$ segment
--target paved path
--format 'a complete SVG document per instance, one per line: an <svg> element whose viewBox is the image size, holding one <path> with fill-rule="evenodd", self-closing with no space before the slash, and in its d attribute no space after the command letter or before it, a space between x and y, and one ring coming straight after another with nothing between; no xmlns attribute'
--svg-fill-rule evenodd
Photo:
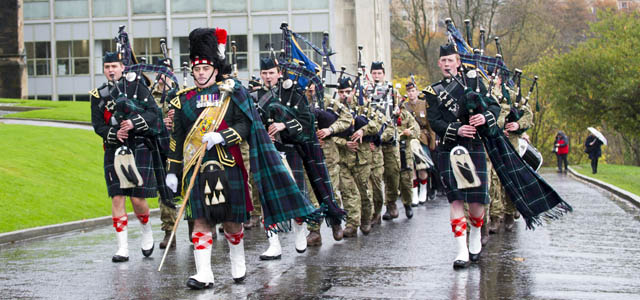
<svg viewBox="0 0 640 300"><path fill-rule="evenodd" d="M489 245L483 251L482 261L466 270L454 271L451 266L455 253L446 200L441 197L418 208L412 221L402 217L374 229L369 236L335 242L330 237L330 229L323 227L324 245L320 248L310 248L305 254L297 254L293 248L293 234L282 234L283 256L281 261L261 262L257 256L268 247L264 234L254 229L246 232L247 279L244 284L233 284L230 274L227 243L220 234L214 242L213 267L216 281L214 290L192 291L185 287L186 278L195 272L192 251L187 241L186 224L179 226L178 247L170 252L163 272L156 272L163 252L158 249L149 259L144 259L138 248L140 235L137 221L131 220L129 230L130 262L115 264L109 261L115 250L114 230L109 226L87 231L78 231L0 246L0 299L32 298L73 299L294 299L302 298L351 299L371 298L390 299L640 299L640 241L640 223L637 209L625 203L610 199L601 191L567 177L547 172L545 177L574 208L575 212L533 231L526 231L522 220L518 221L515 231L493 235ZM156 244L162 237L158 218L152 218Z"/></svg>

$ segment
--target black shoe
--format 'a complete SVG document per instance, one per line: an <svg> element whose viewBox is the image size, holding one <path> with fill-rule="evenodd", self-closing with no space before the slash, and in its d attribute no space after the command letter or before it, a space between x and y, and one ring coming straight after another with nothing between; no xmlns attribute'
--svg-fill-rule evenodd
<svg viewBox="0 0 640 300"><path fill-rule="evenodd" d="M239 278L233 278L234 282L237 283L242 283L244 281L245 277L246 276L243 276Z"/></svg>
<svg viewBox="0 0 640 300"><path fill-rule="evenodd" d="M114 255L112 258L112 262L118 263L119 262L125 262L129 260L129 257L122 256L118 255Z"/></svg>
<svg viewBox="0 0 640 300"><path fill-rule="evenodd" d="M259 258L261 260L274 260L281 259L281 255L274 256L260 255Z"/></svg>
<svg viewBox="0 0 640 300"><path fill-rule="evenodd" d="M428 194L427 199L427 201L431 201L435 200L437 194L434 190L434 192Z"/></svg>
<svg viewBox="0 0 640 300"><path fill-rule="evenodd" d="M383 214L382 219L386 221L394 219L393 218L390 214L388 210Z"/></svg>
<svg viewBox="0 0 640 300"><path fill-rule="evenodd" d="M413 213L412 209L410 205L406 205L404 206L405 208L405 213L407 218L410 219L413 217Z"/></svg>
<svg viewBox="0 0 640 300"><path fill-rule="evenodd" d="M469 265L469 261L457 260L455 262L454 260L453 267L455 269L463 269L468 267Z"/></svg>
<svg viewBox="0 0 640 300"><path fill-rule="evenodd" d="M469 258L471 262L477 262L479 261L481 252L480 252L476 254L469 253Z"/></svg>
<svg viewBox="0 0 640 300"><path fill-rule="evenodd" d="M153 252L154 249L154 245L152 245L152 248L148 250L141 249L142 253L145 257L149 257Z"/></svg>
<svg viewBox="0 0 640 300"><path fill-rule="evenodd" d="M418 205L422 205L423 203L424 202L420 202L417 204L412 203L411 206L412 207L417 207Z"/></svg>
<svg viewBox="0 0 640 300"><path fill-rule="evenodd" d="M212 287L213 285L213 283L203 283L196 280L192 278L189 278L186 284L189 288L196 290L207 289Z"/></svg>

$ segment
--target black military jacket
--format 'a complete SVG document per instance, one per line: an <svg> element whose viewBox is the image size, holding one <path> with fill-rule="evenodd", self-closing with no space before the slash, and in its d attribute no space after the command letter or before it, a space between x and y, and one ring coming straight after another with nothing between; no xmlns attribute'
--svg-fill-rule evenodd
<svg viewBox="0 0 640 300"><path fill-rule="evenodd" d="M119 123L125 119L131 120L135 128L129 132L129 140L133 140L137 136L152 136L158 133L157 123L160 112L149 90L143 82L137 85L138 80L130 81L126 81L123 76L117 83L117 87L111 83L106 83L99 87L89 92L91 105L91 120L95 132L102 137L105 148L117 148L121 143L117 140L116 133L120 127ZM126 97L141 110L138 112L125 115L116 111L116 99L120 93L118 89L126 94Z"/></svg>
<svg viewBox="0 0 640 300"><path fill-rule="evenodd" d="M454 146L461 141L470 139L457 136L457 131L463 125L468 125L470 116L477 114L483 114L486 120L486 124L478 127L478 131L481 133L491 127L495 127L497 118L500 112L500 105L492 98L484 97L487 91L483 83L471 71L463 76L457 74L457 78L468 87L467 90L455 80L448 78L442 80L427 87L425 94L428 105L427 115L431 127L440 138L441 145L450 146ZM478 103L478 97L482 97L485 105L473 105L473 103ZM476 88L479 89L479 94L475 92Z"/></svg>

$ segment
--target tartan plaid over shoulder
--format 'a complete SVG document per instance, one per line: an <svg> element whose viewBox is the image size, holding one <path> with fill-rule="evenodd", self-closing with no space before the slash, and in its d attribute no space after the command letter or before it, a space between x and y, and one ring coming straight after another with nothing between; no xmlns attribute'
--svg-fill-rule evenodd
<svg viewBox="0 0 640 300"><path fill-rule="evenodd" d="M232 99L241 110L245 113L252 123L248 140L250 147L250 160L251 172L255 183L254 187L258 189L264 217L264 228L273 231L287 231L291 230L290 219L301 218L309 222L318 222L320 216L320 211L316 209L310 201L304 197L283 163L265 128L255 107L249 100L249 94L240 82L236 80Z"/></svg>
<svg viewBox="0 0 640 300"><path fill-rule="evenodd" d="M549 219L556 219L565 213L572 211L572 207L560 197L558 193L536 172L527 165L522 159L512 145L503 134L499 133L492 136L483 136L483 141L489 157L496 172L510 199L525 220L528 229L534 229L534 227L542 225L542 218Z"/></svg>

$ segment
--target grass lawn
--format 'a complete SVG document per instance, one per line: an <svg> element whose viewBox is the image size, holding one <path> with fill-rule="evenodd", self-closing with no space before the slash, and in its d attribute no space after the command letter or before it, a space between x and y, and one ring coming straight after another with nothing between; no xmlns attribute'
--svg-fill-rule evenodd
<svg viewBox="0 0 640 300"><path fill-rule="evenodd" d="M0 144L0 204L4 207L0 211L0 232L5 232L34 227L111 215L111 201L107 194L103 170L103 151L101 140L93 131L78 129L68 129L21 125L12 125L0 124L0 136L3 140ZM150 207L158 207L157 200L149 199ZM127 211L132 212L130 202L127 200Z"/></svg>
<svg viewBox="0 0 640 300"><path fill-rule="evenodd" d="M12 113L5 116L13 118L26 118L39 119L62 120L91 122L90 102L59 101L37 100L9 99L0 99L0 104L5 103L16 103L17 106L42 107L46 109Z"/></svg>
<svg viewBox="0 0 640 300"><path fill-rule="evenodd" d="M592 174L590 163L585 164L577 165L573 165L572 168L576 171L581 174L613 185L640 196L640 167L636 166L630 166L607 164L598 163L598 174Z"/></svg>

